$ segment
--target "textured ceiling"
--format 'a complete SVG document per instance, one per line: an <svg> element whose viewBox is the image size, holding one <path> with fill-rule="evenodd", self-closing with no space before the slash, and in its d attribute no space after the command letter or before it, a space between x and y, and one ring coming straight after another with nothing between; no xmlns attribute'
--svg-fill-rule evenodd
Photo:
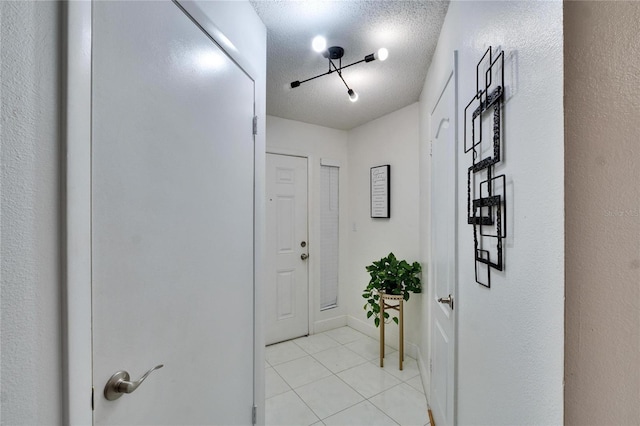
<svg viewBox="0 0 640 426"><path fill-rule="evenodd" d="M293 1L274 0L258 1L254 0L250 2L267 28L267 114L279 117L345 130L353 128L406 106L418 100L448 6L449 1L397 1L393 0ZM350 103L346 88L336 73L313 80L291 90L289 84L294 80L303 80L328 71L328 60L311 49L311 41L317 34L326 37L328 46L340 46L344 48L343 66L359 60L383 46L389 50L389 57L385 62L377 61L358 64L343 71L344 80L359 94L359 101Z"/></svg>

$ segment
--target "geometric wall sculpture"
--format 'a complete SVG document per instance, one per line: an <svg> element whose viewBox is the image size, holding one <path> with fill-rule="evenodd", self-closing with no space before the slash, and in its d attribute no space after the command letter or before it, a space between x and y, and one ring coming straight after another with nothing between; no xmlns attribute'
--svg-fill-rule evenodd
<svg viewBox="0 0 640 426"><path fill-rule="evenodd" d="M478 63L476 69L476 92L464 110L464 152L471 155L471 164L467 173L467 222L473 226L475 261L475 278L477 283L491 288L491 269L504 270L503 241L507 234L506 201L505 174L496 175L495 166L501 161L502 145L501 135L502 121L501 115L504 96L504 51L494 56L492 47L489 47Z"/></svg>

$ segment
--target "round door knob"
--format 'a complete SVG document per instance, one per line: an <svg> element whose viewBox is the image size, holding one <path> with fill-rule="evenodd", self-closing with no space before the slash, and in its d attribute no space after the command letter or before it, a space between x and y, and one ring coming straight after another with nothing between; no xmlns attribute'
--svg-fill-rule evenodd
<svg viewBox="0 0 640 426"><path fill-rule="evenodd" d="M454 303L453 298L449 293L449 297L439 298L436 300L440 303L449 305L449 306L453 311L454 307Z"/></svg>
<svg viewBox="0 0 640 426"><path fill-rule="evenodd" d="M300 256L302 260L306 260L309 257L308 254L304 253L302 254L300 255L302 256Z"/></svg>

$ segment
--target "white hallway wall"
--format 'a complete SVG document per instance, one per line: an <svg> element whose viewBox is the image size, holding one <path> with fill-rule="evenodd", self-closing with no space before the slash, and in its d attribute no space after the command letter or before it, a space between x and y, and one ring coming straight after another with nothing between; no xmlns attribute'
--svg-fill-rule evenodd
<svg viewBox="0 0 640 426"><path fill-rule="evenodd" d="M503 161L495 170L507 175L508 229L505 251L506 269L503 273L492 271L492 289L487 289L475 283L474 273L472 228L466 222L466 172L471 160L458 148L458 269L459 287L457 304L458 324L458 359L457 408L459 424L561 424L563 420L564 212L563 81L562 2L453 2L450 6L421 97L421 227L422 260L429 261L428 207L430 163L428 153L429 115L441 90L454 50L459 50L459 115L474 94L476 64L490 44L506 51L505 72L507 101L503 108ZM424 323L421 352L429 354L429 325ZM462 121L460 121L458 145L462 144ZM423 308L427 319L428 305L425 296Z"/></svg>
<svg viewBox="0 0 640 426"><path fill-rule="evenodd" d="M59 424L62 420L62 342L61 327L62 273L60 252L63 217L61 211L62 146L59 108L61 99L60 51L61 47L60 25L61 5L53 2L0 2L1 50L1 174L1 301L0 305L1 319L1 423L6 424Z"/></svg>
<svg viewBox="0 0 640 426"><path fill-rule="evenodd" d="M0 423L10 425L54 425L63 423L62 320L63 277L61 267L63 260L63 211L64 201L62 189L64 142L60 124L64 107L61 85L63 5L58 2L0 2L1 96L1 222L0 234L1 244L1 384ZM260 118L256 149L264 151L264 133L266 54L266 29L248 2L243 1L199 2L205 12L247 58L259 76L256 85L256 113ZM255 166L260 177L264 164L259 161Z"/></svg>
<svg viewBox="0 0 640 426"><path fill-rule="evenodd" d="M365 301L360 295L370 279L365 267L392 251L398 256L414 262L419 259L418 218L418 189L419 107L416 103L349 131L344 131L271 116L267 116L267 151L309 157L310 234L311 250L319 237L319 158L329 158L340 161L340 279L339 308L320 312L317 307L319 274L316 261L310 272L310 286L314 297L312 315L318 332L332 326L349 325L377 338L378 331L363 309ZM372 166L391 164L391 219L371 219L369 206L369 173ZM413 357L420 337L418 325L420 324L421 295L414 295L407 304L405 337L408 342L407 351ZM397 326L388 327L388 344L397 348Z"/></svg>
<svg viewBox="0 0 640 426"><path fill-rule="evenodd" d="M349 324L355 328L377 337L378 331L373 325L373 321L366 318L366 312L363 308L365 301L361 296L370 279L366 266L392 252L399 258L412 262L419 260L419 205L417 201L419 194L419 104L415 103L404 108L372 121L349 131L349 265L348 280ZM390 164L391 176L390 186L391 198L390 207L391 215L390 219L370 218L370 167ZM420 308L422 295L416 294L406 303L405 338L409 343L406 347L409 355L416 357L415 346L419 341ZM391 347L397 347L397 328L394 324L385 330L389 332L385 340Z"/></svg>
<svg viewBox="0 0 640 426"><path fill-rule="evenodd" d="M562 422L562 104L558 94L563 91L558 76L562 75L560 24L562 12L559 4L481 4L462 10L459 3L453 3L421 102L421 260L428 261L428 117L453 49L461 50L461 93L473 87L470 69L489 43L503 45L512 58L508 68L515 73L506 80L512 86L514 100L509 101L505 170L513 176L514 202L526 195L514 190L526 187L531 197L530 204L540 202L544 206L546 223L539 224L540 237L534 235L539 228L527 220L532 205L513 206L517 236L511 240L514 262L528 263L522 272L509 267L489 296L501 299L487 304L487 297L477 298L476 307L497 309L497 316L481 309L463 311L462 320L471 319L479 323L470 330L463 325L462 333L481 333L461 346L461 368L468 371L461 377L460 423L519 423L559 424ZM567 105L570 123L566 145L575 150L565 187L577 195L567 199L567 209L574 209L567 244L578 242L581 250L567 259L567 420L569 423L632 423L637 417L638 369L633 367L638 357L637 332L634 341L633 333L637 324L637 261L633 258L627 266L627 257L617 255L607 257L608 269L599 269L599 275L584 267L585 258L592 265L602 258L600 248L582 231L593 227L593 217L582 214L594 206L592 178L582 179L592 157L580 156L586 139L573 136L594 124L597 128L585 138L595 147L604 147L597 138L599 128L576 97ZM623 43L611 52L610 38L627 40L635 34L633 25L617 25L617 21L633 22L638 9L634 4L570 2L570 19L566 30L573 46L584 55L570 54L568 74L588 79L582 57L610 52L610 60L626 66L616 68L612 80L617 85L627 86L625 102L632 101L632 74L623 74L635 57L626 53L630 45ZM633 230L638 227L633 207L638 198L633 191L633 162L629 159L615 170L614 181L623 183L612 192L610 183L598 178L603 197L626 195L627 207L611 204L623 212L623 217L595 213L603 231L614 228L614 232L601 237L627 248L630 255L637 252L639 240ZM622 122L609 124L618 132L617 144L610 155L638 156L631 146L632 130L638 129L620 112ZM361 313L359 290L366 278L358 266L348 270L356 279L348 281L353 305L348 313L355 318ZM598 283L608 285L611 274L618 276L623 270L625 290L616 294L625 300L607 296L603 303ZM548 152L550 156L544 163L543 187L535 188L536 172L534 161ZM472 271L463 261L473 250L461 250L460 275L467 278L461 285L476 286L470 278ZM421 333L421 352L428 354L428 312L424 312ZM370 132L371 146L378 146L386 136ZM574 80L566 96L576 96L582 84ZM368 191L367 183L350 183L350 191ZM484 292L461 287L463 299ZM624 111L614 89L608 101ZM608 355L612 346L625 345L615 359ZM363 244L350 242L350 251L361 249ZM589 104L598 114L606 114L601 106ZM545 96L539 93L545 83L550 92ZM596 410L593 407L618 407L616 410ZM354 181L362 178L359 172L350 173ZM598 21L593 25L584 25L585 18ZM459 35L458 24L470 30ZM495 328L499 331L488 333L482 328ZM540 263L558 256L542 268ZM581 203L590 205L585 208L574 208ZM523 260L528 253L533 256L528 262ZM478 18L476 26L468 24ZM609 62L596 62L606 67ZM513 143L531 146L510 146Z"/></svg>
<svg viewBox="0 0 640 426"><path fill-rule="evenodd" d="M534 197L525 204L516 204L515 229L518 236L507 254L508 276L491 290L492 301L483 296L475 303L488 309L472 311L480 321L472 331L479 333L480 339L471 335L470 346L462 349L470 355L461 358L461 368L467 369L460 393L460 420L469 423L495 423L495 413L504 410L501 422L561 423L561 380L556 375L562 364L561 319L562 282L559 278L562 260L556 245L562 240L561 199L561 192L553 182L562 171L554 157L563 158L555 146L562 115L557 106L562 87L555 79L556 69L561 69L562 59L557 57L561 10L557 3L538 5L542 9L547 8L544 23L538 13L522 3L502 3L488 7L492 14L473 11L480 5L465 4L466 14L457 3L452 3L436 58L440 58L455 48L461 49L461 67L471 68L488 43L499 44L518 52L520 78L530 80L518 82L520 101L510 101L508 119L530 124L533 116L542 124L528 133L509 124L505 133L509 140L536 141L507 155L508 171L513 176L515 193ZM59 104L58 38L49 36L58 33L60 12L56 4L3 2L0 7L2 24L2 346L2 423L59 423L61 418L58 383L60 378L60 331L59 208L60 144L57 109ZM471 348L484 347L517 349L517 358L493 352L493 357L473 358ZM542 176L528 165L527 156L538 160L546 151L553 154L545 169L551 176ZM437 65L430 71L422 101L428 101L429 87L439 84ZM524 254L533 255L529 266L511 275L512 268ZM534 215L538 208L529 204L542 201L544 184L548 193L545 215ZM551 246L546 252L531 228L541 231ZM464 37L455 35L457 24L469 29ZM461 276L469 277L470 267L461 261ZM365 187L352 185L356 191L368 192L368 182ZM469 90L471 80L467 77L460 86ZM546 101L551 108L546 113L540 105ZM534 175L546 179L537 186ZM545 263L554 253L559 260ZM492 316L488 322L482 322L483 314ZM50 35L38 38L29 35L38 33ZM542 83L550 89L540 94ZM424 160L425 140L420 143ZM34 40L47 40L47 44L36 44ZM429 349L425 338L422 351ZM421 118L426 117L421 103ZM13 386L19 379L22 387ZM497 392L484 392L489 387ZM354 312L363 308L359 303Z"/></svg>

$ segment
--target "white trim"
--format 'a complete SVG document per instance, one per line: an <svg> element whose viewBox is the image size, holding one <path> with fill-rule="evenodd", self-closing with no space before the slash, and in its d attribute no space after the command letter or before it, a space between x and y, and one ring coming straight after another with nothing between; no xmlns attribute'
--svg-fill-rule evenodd
<svg viewBox="0 0 640 426"><path fill-rule="evenodd" d="M66 305L64 320L65 351L64 366L66 378L65 401L65 423L70 425L91 424L93 419L91 403L92 378L91 291L91 84L92 4L88 1L66 2L67 19L66 25L66 159Z"/></svg>
<svg viewBox="0 0 640 426"><path fill-rule="evenodd" d="M341 165L340 161L331 159L323 158L321 158L320 161L321 166L337 167L339 168L342 166Z"/></svg>
<svg viewBox="0 0 640 426"><path fill-rule="evenodd" d="M427 406L430 407L430 403L429 402L431 397L430 392L430 373L428 368L428 364L424 362L429 360L424 357L421 350L419 344L416 348L416 352L417 356L416 359L420 373L420 377L425 394L427 402Z"/></svg>
<svg viewBox="0 0 640 426"><path fill-rule="evenodd" d="M297 157L306 158L310 161L312 157L308 154L297 150L284 148L274 147L266 147L266 154L284 155L293 157Z"/></svg>
<svg viewBox="0 0 640 426"><path fill-rule="evenodd" d="M211 20L202 10L198 4L191 0L172 0L198 25L237 65L255 81L257 80L258 74L249 61L240 53L235 45L231 41Z"/></svg>
<svg viewBox="0 0 640 426"><path fill-rule="evenodd" d="M306 198L307 230L306 228L307 240L307 249L309 257L307 261L307 289L308 335L312 335L317 333L315 326L315 319L316 317L314 307L316 301L315 294L315 283L313 271L317 264L316 260L319 250L315 250L315 246L312 234L312 217L311 188L313 183L312 176L312 167L311 158L306 155L302 157L306 160L307 177ZM276 154L279 155L288 155L286 154Z"/></svg>
<svg viewBox="0 0 640 426"><path fill-rule="evenodd" d="M315 321L314 325L314 329L315 333L320 333L341 327L346 326L347 324L347 315L340 315L335 317L327 319Z"/></svg>
<svg viewBox="0 0 640 426"><path fill-rule="evenodd" d="M458 93L458 51L454 50L451 66L451 70L447 75L442 86L442 91L431 109L430 119L451 80L454 85L454 115L453 119L454 141L455 146L453 163L455 180L453 186L455 191L454 198L454 210L455 214L453 239L454 243L454 278L453 295L455 303L459 306L458 295L459 280L458 273L458 230L459 226L458 219L459 208L458 201L458 182L458 154L459 144ZM457 424L457 399L459 334L458 327L458 308L452 310L454 355L453 366L453 413L452 424ZM429 373L429 388L425 387L425 394L431 399L431 386L432 376L431 366L433 355L433 349L432 342L434 322L434 313L432 307L432 303L434 287L430 285L428 291L429 321L430 327L429 332L429 355L428 359ZM428 277L429 282L434 282L433 273L433 240L430 235L430 242ZM428 138L432 144L431 133ZM431 213L429 227L431 231Z"/></svg>
<svg viewBox="0 0 640 426"><path fill-rule="evenodd" d="M459 120L458 116L459 106L458 59L458 50L454 50L453 54L454 92L454 106L455 116L454 126L455 156L454 160L455 170L455 177L454 188L456 189L454 197L455 203L454 209L456 213L455 227L453 240L455 243L455 255L454 259L455 263L454 273L455 279L454 284L455 298L459 298L459 248L458 241L459 227L458 214L460 210L458 197L459 193L458 185L459 181L458 174L458 152L460 148L459 141ZM454 347L453 385L454 389L453 394L453 425L457 424L458 402L458 378L459 328L459 310L454 310L453 315L454 327L454 339L455 349Z"/></svg>

